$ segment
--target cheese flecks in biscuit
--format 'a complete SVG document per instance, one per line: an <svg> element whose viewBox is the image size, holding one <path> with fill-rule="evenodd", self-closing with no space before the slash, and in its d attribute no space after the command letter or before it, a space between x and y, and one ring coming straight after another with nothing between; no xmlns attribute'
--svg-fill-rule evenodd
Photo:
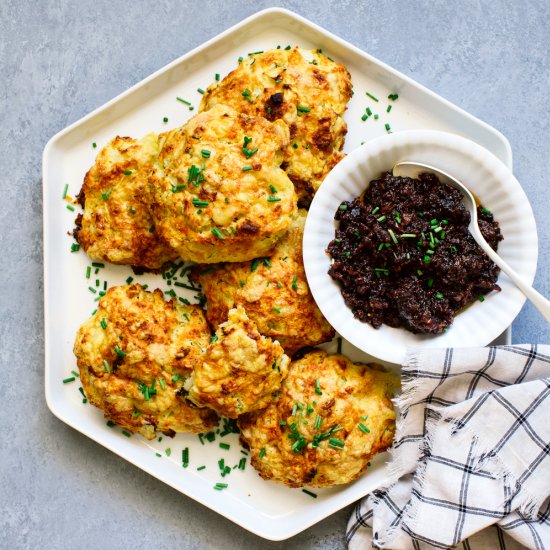
<svg viewBox="0 0 550 550"><path fill-rule="evenodd" d="M240 62L238 67L220 82L216 82L207 89L201 101L201 110L207 110L220 103L228 105L245 114L264 117L271 121L280 120L285 122L290 132L290 140L285 150L283 167L295 185L301 205L307 205L326 175L343 157L342 150L347 129L343 116L352 92L351 77L344 65L336 63L317 50L294 48L289 50L275 49L249 56Z"/></svg>
<svg viewBox="0 0 550 550"><path fill-rule="evenodd" d="M190 375L201 351L209 342L210 330L199 306L178 304L175 300L166 302L161 291L147 292L139 285L113 287L100 299L97 312L79 328L74 347L83 388L90 403L103 410L106 417L122 427L152 440L158 432L170 434L181 431L198 433L210 430L217 425L218 417L212 410L196 408L184 398L183 384Z"/></svg>
<svg viewBox="0 0 550 550"><path fill-rule="evenodd" d="M260 335L255 326L248 318L241 307L229 311L227 322L220 325L211 343L206 349L198 362L193 374L186 385L189 391L188 398L197 405L209 407L222 416L234 418L249 411L257 410L267 406L273 399L287 373L288 359L279 343Z"/></svg>
<svg viewBox="0 0 550 550"><path fill-rule="evenodd" d="M279 482L292 487L310 486L315 487L328 487L353 481L366 469L371 458L391 445L395 428L395 415L390 398L398 383L397 377L379 370L379 366L355 364L342 355L329 356L323 351L317 350L307 354L301 359L292 362L278 398L263 410L241 416L238 420L242 444L250 450L252 464L262 478Z"/></svg>
<svg viewBox="0 0 550 550"><path fill-rule="evenodd" d="M243 307L249 317L256 325L260 333L280 342L287 355L291 356L301 347L312 346L329 341L334 337L334 330L323 316L315 302L307 284L302 255L302 240L307 211L299 209L287 233L277 245L270 257L254 259L250 262L228 263L212 266L197 266L192 277L199 282L207 299L206 317L214 328L227 319L228 311L237 306Z"/></svg>
<svg viewBox="0 0 550 550"><path fill-rule="evenodd" d="M218 105L211 110L198 114L181 127L166 134L163 146L150 179L151 207L156 226L161 234L183 259L201 263L213 263L223 261L245 261L271 252L277 242L286 232L296 208L296 197L292 183L280 166L284 147L288 141L288 129L281 122L273 124L263 118L240 114L225 105Z"/></svg>
<svg viewBox="0 0 550 550"><path fill-rule="evenodd" d="M77 218L74 236L89 256L94 259L105 260L112 263L136 266L151 269L158 269L166 262L177 258L177 253L169 247L157 232L150 213L147 198L148 178L160 148L158 136L152 133L138 140L127 137L117 137L107 144L99 153L94 164L85 177L78 199L84 209L84 213Z"/></svg>

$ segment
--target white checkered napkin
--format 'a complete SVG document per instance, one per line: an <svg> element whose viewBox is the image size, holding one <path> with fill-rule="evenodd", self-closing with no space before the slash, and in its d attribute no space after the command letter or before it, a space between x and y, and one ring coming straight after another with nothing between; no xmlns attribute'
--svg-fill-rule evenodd
<svg viewBox="0 0 550 550"><path fill-rule="evenodd" d="M357 507L349 522L347 536L350 550L357 550L372 547L396 550L414 548L449 548L462 542L463 548L519 548L550 549L550 346L524 346L411 351L402 370L403 394L395 401L401 412L397 423L388 486L368 495Z"/></svg>

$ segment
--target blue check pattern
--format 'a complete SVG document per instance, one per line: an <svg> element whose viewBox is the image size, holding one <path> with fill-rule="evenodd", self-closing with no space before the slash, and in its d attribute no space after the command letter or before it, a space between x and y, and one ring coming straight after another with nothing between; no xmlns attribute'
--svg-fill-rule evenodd
<svg viewBox="0 0 550 550"><path fill-rule="evenodd" d="M395 402L400 412L397 424L387 485L367 496L356 508L348 524L347 539L350 550L371 548L404 549L460 548L513 550L523 548L550 550L550 346L523 345L497 347L410 351L402 370L402 393Z"/></svg>

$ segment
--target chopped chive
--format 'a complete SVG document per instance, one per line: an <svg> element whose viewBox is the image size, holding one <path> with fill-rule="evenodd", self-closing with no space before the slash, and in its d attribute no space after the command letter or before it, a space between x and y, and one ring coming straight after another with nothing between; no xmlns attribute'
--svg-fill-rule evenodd
<svg viewBox="0 0 550 550"><path fill-rule="evenodd" d="M292 287L295 291L296 290L298 289L297 280L297 275L294 275L293 278L292 283Z"/></svg>
<svg viewBox="0 0 550 550"><path fill-rule="evenodd" d="M203 465L198 467L197 466L197 471L201 471L207 468L205 467L207 466Z"/></svg>
<svg viewBox="0 0 550 550"><path fill-rule="evenodd" d="M131 437L131 433L130 432L126 430L122 430L122 434L129 438Z"/></svg>
<svg viewBox="0 0 550 550"><path fill-rule="evenodd" d="M380 119L379 118L379 115L378 114L374 114L374 117L372 117L376 120Z"/></svg>
<svg viewBox="0 0 550 550"><path fill-rule="evenodd" d="M205 158L210 158L211 154L211 152L210 150L202 149L201 152L202 157Z"/></svg>
<svg viewBox="0 0 550 550"><path fill-rule="evenodd" d="M126 280L126 284L129 284L127 285L131 284L132 280L133 282L133 277L129 276L131 277L128 277Z"/></svg>
<svg viewBox="0 0 550 550"><path fill-rule="evenodd" d="M278 202L282 200L283 199L273 196L269 196L267 199L268 202Z"/></svg>
<svg viewBox="0 0 550 550"><path fill-rule="evenodd" d="M158 378L159 382L159 383L162 389L164 390L166 389L166 385L164 379L161 377Z"/></svg>
<svg viewBox="0 0 550 550"><path fill-rule="evenodd" d="M97 148L97 144L94 142L93 141L92 146L93 148Z"/></svg>
<svg viewBox="0 0 550 550"><path fill-rule="evenodd" d="M271 268L272 266L272 265L269 260L268 258L263 258L263 262L266 267Z"/></svg>
<svg viewBox="0 0 550 550"><path fill-rule="evenodd" d="M126 353L117 346L119 345L115 346L114 351L118 356L122 358L126 357Z"/></svg>
<svg viewBox="0 0 550 550"><path fill-rule="evenodd" d="M348 210L348 206L344 204L343 204L338 207L339 209L339 210L343 211L347 211Z"/></svg>
<svg viewBox="0 0 550 550"><path fill-rule="evenodd" d="M182 465L184 468L188 467L189 463L189 449L188 447L184 447L186 448L182 449Z"/></svg>
<svg viewBox="0 0 550 550"><path fill-rule="evenodd" d="M321 416L317 415L315 420L314 427L314 428L318 430L321 426L323 420Z"/></svg>
<svg viewBox="0 0 550 550"><path fill-rule="evenodd" d="M391 133L391 127L389 123L385 123L385 128L388 133Z"/></svg>
<svg viewBox="0 0 550 550"><path fill-rule="evenodd" d="M397 100L399 96L395 93L396 94L392 94L388 95L388 99L392 100L393 101Z"/></svg>
<svg viewBox="0 0 550 550"><path fill-rule="evenodd" d="M74 210L75 210L73 206L69 204L68 205L67 203L66 208L72 212L74 212Z"/></svg>
<svg viewBox="0 0 550 550"><path fill-rule="evenodd" d="M113 421L109 420L106 423L107 426L111 428L115 426L116 425Z"/></svg>
<svg viewBox="0 0 550 550"><path fill-rule="evenodd" d="M219 229L217 228L213 228L211 231L211 233L218 237L218 238L222 240L224 239L223 235Z"/></svg>
<svg viewBox="0 0 550 550"><path fill-rule="evenodd" d="M130 170L126 170L122 173L124 173L124 175L128 176L132 174L132 171Z"/></svg>
<svg viewBox="0 0 550 550"><path fill-rule="evenodd" d="M416 238L417 236L416 234L410 233L404 233L399 236L402 238Z"/></svg>
<svg viewBox="0 0 550 550"><path fill-rule="evenodd" d="M259 454L259 457L260 459L264 457L266 453L266 452L265 448L262 448Z"/></svg>
<svg viewBox="0 0 550 550"><path fill-rule="evenodd" d="M434 282L433 278L430 278L427 283L427 284L430 289L433 285L433 281Z"/></svg>
<svg viewBox="0 0 550 550"><path fill-rule="evenodd" d="M165 451L166 456L169 457L171 454L171 448L166 448Z"/></svg>
<svg viewBox="0 0 550 550"><path fill-rule="evenodd" d="M311 109L309 107L305 106L297 106L297 110L298 112L307 113L311 111Z"/></svg>
<svg viewBox="0 0 550 550"><path fill-rule="evenodd" d="M368 115L364 114L361 116L361 120L364 121L366 121L368 117Z"/></svg>
<svg viewBox="0 0 550 550"><path fill-rule="evenodd" d="M98 268L100 269L105 267L105 264L101 262L92 262L92 267Z"/></svg>
<svg viewBox="0 0 550 550"><path fill-rule="evenodd" d="M201 200L197 198L193 198L192 201L193 205L196 207L200 207L202 208L207 207L209 206L209 202Z"/></svg>
<svg viewBox="0 0 550 550"><path fill-rule="evenodd" d="M374 208L371 212L372 215L374 215L380 210L380 206L379 208L378 206Z"/></svg>
<svg viewBox="0 0 550 550"><path fill-rule="evenodd" d="M213 488L216 490L222 490L228 487L228 484L224 483L216 483Z"/></svg>
<svg viewBox="0 0 550 550"><path fill-rule="evenodd" d="M365 433L370 433L370 429L363 424L364 423L359 423L358 426L361 431Z"/></svg>
<svg viewBox="0 0 550 550"><path fill-rule="evenodd" d="M191 106L191 104L188 100L187 102L186 100L179 97L176 97L177 101L181 102L189 106Z"/></svg>
<svg viewBox="0 0 550 550"><path fill-rule="evenodd" d="M71 372L75 377L79 377L79 373L75 372L77 371L71 370Z"/></svg>
<svg viewBox="0 0 550 550"><path fill-rule="evenodd" d="M72 243L71 246L71 253L78 252L80 249L80 245L77 243Z"/></svg>
<svg viewBox="0 0 550 550"><path fill-rule="evenodd" d="M376 102L380 102L378 101L380 100L373 95L368 92L366 92L366 95L371 99Z"/></svg>
<svg viewBox="0 0 550 550"><path fill-rule="evenodd" d="M392 105L388 105L386 111L388 113L391 111L392 107Z"/></svg>
<svg viewBox="0 0 550 550"><path fill-rule="evenodd" d="M67 384L68 383L73 382L77 379L73 376L74 377L70 377L62 380L63 384Z"/></svg>
<svg viewBox="0 0 550 550"><path fill-rule="evenodd" d="M321 390L320 385L319 378L316 378L315 385L315 393L319 395L322 395L323 393Z"/></svg>
<svg viewBox="0 0 550 550"><path fill-rule="evenodd" d="M201 93L199 94L203 94L206 92L201 88L197 88L197 92Z"/></svg>
<svg viewBox="0 0 550 550"><path fill-rule="evenodd" d="M431 259L432 258L428 255L424 256L424 259L423 259L426 264L430 263Z"/></svg>
<svg viewBox="0 0 550 550"><path fill-rule="evenodd" d="M221 74L217 73L215 75L215 80L218 81L220 80L220 75Z"/></svg>
<svg viewBox="0 0 550 550"><path fill-rule="evenodd" d="M334 438L330 437L332 438L329 438L329 445L335 448L341 449L345 445L344 441Z"/></svg>
<svg viewBox="0 0 550 550"><path fill-rule="evenodd" d="M66 183L63 190L62 199L65 199L67 195L69 185Z"/></svg>
<svg viewBox="0 0 550 550"><path fill-rule="evenodd" d="M376 218L376 221L381 222L387 221L386 220L386 215L383 215L378 218Z"/></svg>
<svg viewBox="0 0 550 550"><path fill-rule="evenodd" d="M156 452L155 455L156 457L161 458L162 456L160 453Z"/></svg>
<svg viewBox="0 0 550 550"><path fill-rule="evenodd" d="M443 294L442 294L439 292L437 292L434 297L439 300L440 300L444 298Z"/></svg>
<svg viewBox="0 0 550 550"><path fill-rule="evenodd" d="M219 443L219 447L223 449L228 450L230 449L230 445L226 443Z"/></svg>
<svg viewBox="0 0 550 550"><path fill-rule="evenodd" d="M255 271L258 266L260 260L258 257L251 262L251 272Z"/></svg>
<svg viewBox="0 0 550 550"><path fill-rule="evenodd" d="M93 287L89 286L88 289L91 292L95 294L96 292L97 294L97 290Z"/></svg>
<svg viewBox="0 0 550 550"><path fill-rule="evenodd" d="M398 244L398 241L392 229L388 229L388 233L389 233L392 240L395 244Z"/></svg>
<svg viewBox="0 0 550 550"><path fill-rule="evenodd" d="M163 122L166 123L167 123L169 119L167 117L163 117Z"/></svg>
<svg viewBox="0 0 550 550"><path fill-rule="evenodd" d="M239 462L238 467L239 469L244 471L246 466L246 458L244 457L242 457Z"/></svg>
<svg viewBox="0 0 550 550"><path fill-rule="evenodd" d="M486 299L485 298L483 295L480 295L478 298L479 301L482 302Z"/></svg>
<svg viewBox="0 0 550 550"><path fill-rule="evenodd" d="M109 363L104 358L103 363L103 365L105 370L109 375L111 372L109 365Z"/></svg>
<svg viewBox="0 0 550 550"><path fill-rule="evenodd" d="M242 171L250 171L252 170L252 166L248 165L242 167Z"/></svg>
<svg viewBox="0 0 550 550"><path fill-rule="evenodd" d="M368 107L367 106L366 111L367 116L371 116L372 114L372 112L370 108Z"/></svg>
<svg viewBox="0 0 550 550"><path fill-rule="evenodd" d="M452 253L456 253L457 251L457 249L454 245L450 247L450 249Z"/></svg>
<svg viewBox="0 0 550 550"><path fill-rule="evenodd" d="M306 489L302 489L302 493L303 492L309 496L313 498L317 498L318 496L317 494L310 491Z"/></svg>
<svg viewBox="0 0 550 550"><path fill-rule="evenodd" d="M273 310L277 313L280 314L281 312L279 308L275 306L273 306Z"/></svg>

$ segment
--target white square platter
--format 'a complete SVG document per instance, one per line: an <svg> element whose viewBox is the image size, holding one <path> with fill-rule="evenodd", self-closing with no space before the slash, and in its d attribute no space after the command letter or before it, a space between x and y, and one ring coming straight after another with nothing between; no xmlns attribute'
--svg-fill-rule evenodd
<svg viewBox="0 0 550 550"><path fill-rule="evenodd" d="M67 183L70 198L78 193L85 173L93 163L99 148L116 135L138 137L152 131L161 132L180 125L196 113L201 96L197 89L206 89L218 72L222 77L237 66L237 58L259 50L296 45L307 49L320 48L333 59L346 65L351 73L355 92L345 117L348 124L345 152L351 151L363 142L386 132L386 122L395 131L420 128L442 130L462 135L484 146L511 168L512 159L510 144L499 132L371 56L305 19L287 10L273 8L257 13L166 66L53 137L44 150L43 165L45 304L45 379L47 404L58 418L155 477L256 534L273 541L289 538L382 485L386 477L385 454L376 458L367 472L350 486L315 491L316 499L298 489L290 489L261 479L248 463L244 471L237 468L221 480L217 462L222 457L229 466L237 465L242 457L237 436L233 434L202 444L196 435L180 434L173 439L149 442L139 436L125 437L117 427L107 427L102 412L82 402L78 381L62 384L77 367L72 348L76 331L96 307L97 294L106 280L109 286L123 284L128 277L154 288L169 289L160 276L149 275L135 276L128 267L110 266L91 270L90 280L84 276L90 261L83 252L71 253L71 233L78 210L69 211L61 196ZM344 341L343 352L355 360L369 361L369 357ZM400 94L390 113L385 112L390 92ZM360 120L367 106L380 115L378 119ZM190 465L182 469L181 453L188 446ZM216 482L227 482L228 488L222 491L212 490ZM509 329L498 341L503 344L510 341ZM195 107L192 111L175 97L183 98ZM221 440L232 447L228 450L218 447ZM178 292L180 296L193 297L195 293ZM336 352L334 342L324 347ZM380 100L375 102L367 96L366 91Z"/></svg>

